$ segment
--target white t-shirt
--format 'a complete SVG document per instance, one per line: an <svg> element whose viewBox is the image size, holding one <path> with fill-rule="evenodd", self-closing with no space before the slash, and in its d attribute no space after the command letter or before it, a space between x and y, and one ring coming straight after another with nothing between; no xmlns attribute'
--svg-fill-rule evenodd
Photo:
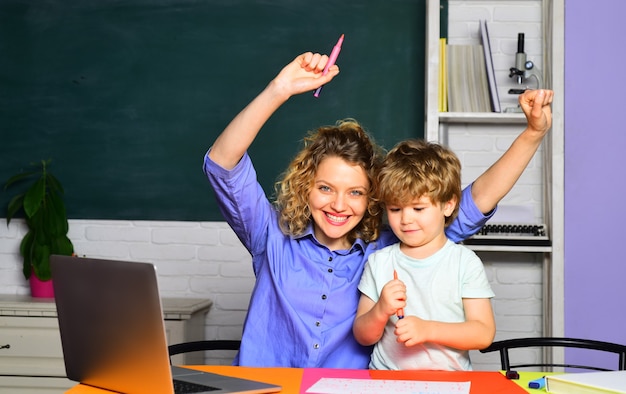
<svg viewBox="0 0 626 394"><path fill-rule="evenodd" d="M383 286L392 279L394 268L407 288L407 304L404 310L405 316L413 315L422 319L446 322L463 322L465 319L462 298L493 298L494 294L487 279L482 262L474 252L449 240L442 249L426 259L415 259L407 256L401 251L398 243L379 250L370 256L366 265L358 289L375 302L379 299ZM459 350L433 343L425 343L410 347L397 342L394 332L397 318L394 314L387 322L383 336L374 348L370 363L371 369L410 370L420 369L439 370L472 370L468 351Z"/></svg>

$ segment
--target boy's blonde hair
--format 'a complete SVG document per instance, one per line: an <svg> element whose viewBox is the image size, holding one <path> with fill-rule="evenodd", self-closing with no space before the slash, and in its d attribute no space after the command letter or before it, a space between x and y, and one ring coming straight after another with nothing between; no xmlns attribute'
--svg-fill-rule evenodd
<svg viewBox="0 0 626 394"><path fill-rule="evenodd" d="M411 139L398 143L387 155L378 174L377 188L376 195L383 205L406 205L423 196L429 197L432 202L441 204L456 198L456 206L452 214L446 218L446 226L453 222L458 212L461 195L461 165L457 156L450 150L438 144L422 140Z"/></svg>
<svg viewBox="0 0 626 394"><path fill-rule="evenodd" d="M348 240L352 243L355 239L360 238L367 242L375 240L379 234L382 217L382 209L372 193L382 158L382 150L373 140L356 120L352 119L339 120L334 126L323 126L308 134L304 141L304 147L291 162L279 181L275 183L276 205L279 212L279 223L283 232L288 235L301 235L312 220L311 212L308 203L309 195L314 185L315 176L320 163L327 157L338 157L351 164L360 166L366 172L370 185L367 196L368 204L363 220L348 234Z"/></svg>

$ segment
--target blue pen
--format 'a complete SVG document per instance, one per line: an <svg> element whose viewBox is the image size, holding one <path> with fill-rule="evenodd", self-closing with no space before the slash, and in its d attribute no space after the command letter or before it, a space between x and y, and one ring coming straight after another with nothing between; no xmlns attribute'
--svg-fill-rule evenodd
<svg viewBox="0 0 626 394"><path fill-rule="evenodd" d="M545 387L545 377L544 377L537 379L533 380L528 383L528 387L534 389L541 389Z"/></svg>

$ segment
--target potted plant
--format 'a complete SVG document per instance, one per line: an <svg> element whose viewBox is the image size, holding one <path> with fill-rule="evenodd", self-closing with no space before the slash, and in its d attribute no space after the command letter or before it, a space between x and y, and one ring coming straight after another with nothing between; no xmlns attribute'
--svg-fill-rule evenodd
<svg viewBox="0 0 626 394"><path fill-rule="evenodd" d="M72 255L74 251L73 244L67 236L69 226L63 197L64 191L62 185L52 174L49 170L50 160L43 160L39 163L33 163L31 170L19 173L13 176L6 181L4 188L6 190L19 184L25 185L9 202L7 206L7 227L16 213L23 213L28 229L20 244L20 252L23 257L23 275L30 281L31 293L34 297L53 297L49 257L51 254Z"/></svg>

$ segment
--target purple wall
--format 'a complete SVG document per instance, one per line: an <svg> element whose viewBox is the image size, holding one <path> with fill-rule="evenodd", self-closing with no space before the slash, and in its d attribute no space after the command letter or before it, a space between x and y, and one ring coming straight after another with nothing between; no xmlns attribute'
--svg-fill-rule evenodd
<svg viewBox="0 0 626 394"><path fill-rule="evenodd" d="M622 234L626 221L624 202L626 195L626 72L626 0L597 0L593 1L565 0L565 90L564 113L565 135L565 243L564 247L565 269L565 336L612 341L626 344L626 239ZM572 362L590 360L591 356L575 351L567 351L565 360ZM599 357L605 364L610 359Z"/></svg>

